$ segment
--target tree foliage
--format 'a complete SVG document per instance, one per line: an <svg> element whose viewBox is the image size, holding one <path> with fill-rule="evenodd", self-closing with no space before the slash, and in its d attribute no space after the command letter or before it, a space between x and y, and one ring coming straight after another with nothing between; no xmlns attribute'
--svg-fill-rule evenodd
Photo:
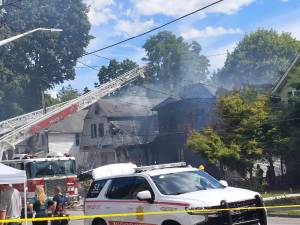
<svg viewBox="0 0 300 225"><path fill-rule="evenodd" d="M183 84L187 82L206 81L208 73L209 61L205 56L201 54L201 46L198 42L186 43L182 37L177 37L172 33L167 31L163 31L149 38L143 46L146 52L146 56L143 60L147 62L149 66L149 80L154 83L168 90L177 90Z"/></svg>
<svg viewBox="0 0 300 225"><path fill-rule="evenodd" d="M291 62L300 50L300 42L293 38L290 33L280 33L274 30L257 29L258 30L245 36L237 45L232 53L227 53L227 56L224 67L215 74L213 78L218 84L229 87L239 87L245 84L271 84L275 82L287 68Z"/></svg>
<svg viewBox="0 0 300 225"><path fill-rule="evenodd" d="M49 1L45 0L24 0L19 2L18 7L11 7L4 16L9 26L1 27L2 38L7 38L26 31L41 27L52 28L62 28L63 32L58 33L48 32L36 32L29 36L24 37L1 47L0 62L1 78L1 83L5 89L13 85L17 87L17 91L5 92L5 95L1 94L4 102L11 102L11 105L15 105L24 112L35 110L41 106L41 90L45 90L70 79L74 79L75 73L75 67L77 59L82 56L84 49L88 44L91 37L88 33L90 28L87 16L88 9L82 0L53 0ZM10 116L3 111L4 107L0 107L2 118ZM16 114L19 112L13 109L12 114Z"/></svg>
<svg viewBox="0 0 300 225"><path fill-rule="evenodd" d="M65 102L76 98L80 96L80 94L77 89L75 89L70 85L66 86L63 86L61 90L57 93L57 98L59 101L60 102Z"/></svg>
<svg viewBox="0 0 300 225"><path fill-rule="evenodd" d="M234 160L239 160L240 155L239 154L240 152L238 146L234 145L227 147L218 133L211 128L207 127L201 133L193 132L187 142L187 144L188 148L192 149L198 152L202 155L207 159L209 163L216 164L220 163L221 164L229 164Z"/></svg>
<svg viewBox="0 0 300 225"><path fill-rule="evenodd" d="M224 96L220 97L217 103L217 113L219 120L218 129L214 130L210 128L205 129L202 134L194 134L189 138L188 145L191 149L198 151L210 161L216 163L213 159L230 167L237 170L243 175L251 171L256 160L263 158L265 153L264 143L268 139L261 137L265 135L261 126L269 120L270 110L267 97L260 94L251 88L248 87L240 91L233 91Z"/></svg>
<svg viewBox="0 0 300 225"><path fill-rule="evenodd" d="M99 71L98 76L99 81L100 85L110 81L127 72L137 67L139 65L133 61L129 59L126 59L121 62L116 61L118 60L112 59L114 60L111 60L108 66L102 66ZM118 90L110 94L110 96L120 95L125 93L125 92L129 90L127 89L143 81L140 79L138 79L133 82L130 83ZM99 86L98 82L97 84L96 82L95 87Z"/></svg>
<svg viewBox="0 0 300 225"><path fill-rule="evenodd" d="M127 72L133 69L138 66L135 62L129 59L126 59L121 62L116 61L118 60L112 59L114 60L111 60L108 66L102 66L99 71L98 76L100 85L110 81Z"/></svg>

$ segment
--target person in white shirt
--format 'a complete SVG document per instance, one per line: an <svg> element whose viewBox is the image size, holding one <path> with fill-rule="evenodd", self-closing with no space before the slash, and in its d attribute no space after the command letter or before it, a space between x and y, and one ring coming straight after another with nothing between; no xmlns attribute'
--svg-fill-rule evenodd
<svg viewBox="0 0 300 225"><path fill-rule="evenodd" d="M21 217L22 205L22 200L19 191L12 187L8 184L0 184L0 220L11 219L18 219ZM9 223L6 225L19 225L19 223L15 222L13 223ZM0 223L0 225L2 225L5 223Z"/></svg>

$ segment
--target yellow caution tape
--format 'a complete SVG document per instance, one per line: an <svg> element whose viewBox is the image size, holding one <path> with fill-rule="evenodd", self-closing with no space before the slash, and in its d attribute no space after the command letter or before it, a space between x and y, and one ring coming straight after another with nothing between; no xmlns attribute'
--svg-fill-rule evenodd
<svg viewBox="0 0 300 225"><path fill-rule="evenodd" d="M182 210L160 211L147 212L143 212L121 213L104 214L86 215L72 216L58 217L54 217L36 218L18 219L14 219L0 220L0 223L11 223L16 222L20 223L24 222L41 221L46 221L67 220L73 220L92 219L97 218L118 217L140 216L151 215L159 215L170 214L185 213L189 212L190 213L194 212L206 214L205 213L217 212L232 211L252 210L267 209L293 208L300 208L300 205L282 205L280 206L275 206L255 207L233 208L216 209L212 209Z"/></svg>

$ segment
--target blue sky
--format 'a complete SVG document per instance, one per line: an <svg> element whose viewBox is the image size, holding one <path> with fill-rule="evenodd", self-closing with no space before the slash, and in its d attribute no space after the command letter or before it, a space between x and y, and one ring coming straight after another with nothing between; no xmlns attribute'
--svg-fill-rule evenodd
<svg viewBox="0 0 300 225"><path fill-rule="evenodd" d="M272 28L281 32L284 31L291 32L294 37L300 40L300 0L223 0L225 1L213 7L175 23L163 29L182 36L188 41L197 41L202 45L203 54L209 56L211 66L210 69L211 72L223 66L226 55L226 51L232 51L238 42L242 39L244 35L253 31L259 28ZM216 0L82 0L90 6L89 19L92 25L90 33L95 37L90 43L86 51L92 51L134 35L138 34L180 16L195 10L215 1ZM150 35L154 35L158 31L148 35L98 53L96 54L106 57L121 60L128 58L142 64L141 58L146 56L142 46L146 40ZM63 85L71 84L72 86L80 91L86 86L92 89L94 82L97 82L97 72L78 63L76 70L76 78L72 81L66 81ZM108 60L91 55L80 59L83 63L94 66L108 65ZM60 89L62 85L58 85L54 90L48 92L54 94Z"/></svg>

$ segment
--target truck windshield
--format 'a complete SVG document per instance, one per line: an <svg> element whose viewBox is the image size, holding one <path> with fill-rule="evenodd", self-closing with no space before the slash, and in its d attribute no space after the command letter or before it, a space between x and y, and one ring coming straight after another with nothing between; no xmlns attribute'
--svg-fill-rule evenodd
<svg viewBox="0 0 300 225"><path fill-rule="evenodd" d="M26 164L26 169L27 177L30 178L50 177L55 176L65 176L76 175L75 162L74 160L58 160L56 161L40 161L30 162Z"/></svg>
<svg viewBox="0 0 300 225"><path fill-rule="evenodd" d="M160 192L165 195L176 195L193 192L201 190L213 189L224 188L224 186L219 183L216 179L206 173L199 171L186 171L188 172L183 172L167 174L160 175L151 177L153 180Z"/></svg>

